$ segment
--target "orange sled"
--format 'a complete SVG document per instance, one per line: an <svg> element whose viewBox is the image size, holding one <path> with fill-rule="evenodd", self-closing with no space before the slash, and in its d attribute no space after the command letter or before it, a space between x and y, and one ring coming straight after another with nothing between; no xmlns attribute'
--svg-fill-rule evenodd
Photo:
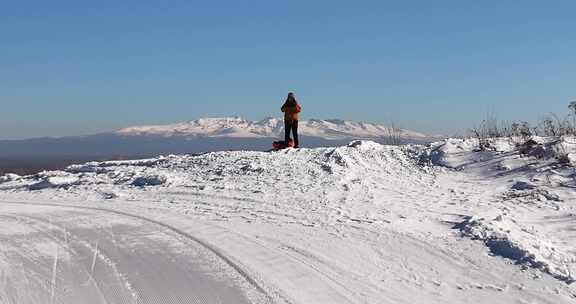
<svg viewBox="0 0 576 304"><path fill-rule="evenodd" d="M272 146L273 150L278 150L287 148L292 147L294 147L294 143L292 139L290 139L288 143L288 145L286 145L285 141L277 141L273 142Z"/></svg>

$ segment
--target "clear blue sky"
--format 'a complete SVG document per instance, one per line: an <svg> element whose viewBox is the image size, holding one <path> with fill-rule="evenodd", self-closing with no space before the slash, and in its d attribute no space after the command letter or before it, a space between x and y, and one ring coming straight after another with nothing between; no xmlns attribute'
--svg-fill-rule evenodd
<svg viewBox="0 0 576 304"><path fill-rule="evenodd" d="M133 1L34 1L3 1L0 5L0 138L21 138L95 133L137 124L179 122L206 116L241 116L255 120L270 116L279 116L279 107L288 90L294 90L304 107L304 118L337 118L385 123L392 119L406 128L432 133L450 133L465 129L480 120L485 112L491 109L503 119L536 119L546 112L565 113L570 100L576 99L576 1L502 1L338 1L267 0L263 1Z"/></svg>

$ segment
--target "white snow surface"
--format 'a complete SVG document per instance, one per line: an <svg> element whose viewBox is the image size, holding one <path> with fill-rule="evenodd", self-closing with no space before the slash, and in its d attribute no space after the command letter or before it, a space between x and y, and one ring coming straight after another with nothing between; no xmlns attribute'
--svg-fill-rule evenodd
<svg viewBox="0 0 576 304"><path fill-rule="evenodd" d="M561 160L564 153L569 161L576 151L575 139L555 140L537 137L538 145L523 154L510 139L494 139L491 150L477 151L477 142L470 139L450 139L425 146L385 146L369 141L356 141L338 148L290 149L270 153L245 151L207 153L202 155L169 155L145 160L96 162L70 166L64 171L43 172L32 176L7 176L0 178L0 202L53 203L69 206L88 206L144 216L177 228L201 240L232 261L255 281L276 303L572 303L576 297L573 274L576 269L576 202L574 165ZM0 253L0 274L9 270Z"/></svg>
<svg viewBox="0 0 576 304"><path fill-rule="evenodd" d="M269 118L259 121L249 121L239 117L230 118L204 118L182 123L162 125L138 126L130 127L119 130L117 134L126 136L149 135L169 137L174 136L205 137L261 138L266 137L283 137L284 127L283 120L278 118ZM311 119L299 121L299 133L304 136L310 136L333 140L344 140L354 138L370 139L386 137L390 134L391 128L380 125L369 123L347 121L334 119L330 120ZM409 130L399 129L399 133L402 138L421 139L429 138L429 136Z"/></svg>

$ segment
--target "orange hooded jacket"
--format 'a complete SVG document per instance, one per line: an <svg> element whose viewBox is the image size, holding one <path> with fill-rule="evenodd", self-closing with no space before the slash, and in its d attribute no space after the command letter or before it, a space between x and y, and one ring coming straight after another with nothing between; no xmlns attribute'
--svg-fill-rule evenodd
<svg viewBox="0 0 576 304"><path fill-rule="evenodd" d="M287 121L298 121L299 119L299 113L300 113L302 109L300 105L299 105L297 101L291 102L286 101L284 104L281 108L282 112L284 112L284 120Z"/></svg>

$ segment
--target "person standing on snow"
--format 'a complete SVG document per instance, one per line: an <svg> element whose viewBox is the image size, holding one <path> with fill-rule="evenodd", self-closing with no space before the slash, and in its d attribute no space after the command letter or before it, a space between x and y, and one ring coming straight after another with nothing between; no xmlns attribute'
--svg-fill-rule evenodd
<svg viewBox="0 0 576 304"><path fill-rule="evenodd" d="M290 140L290 134L292 131L294 138L294 148L299 148L298 130L298 126L299 114L302 108L297 101L293 93L289 92L286 100L284 104L281 108L282 112L284 112L285 134L285 144L287 148Z"/></svg>

